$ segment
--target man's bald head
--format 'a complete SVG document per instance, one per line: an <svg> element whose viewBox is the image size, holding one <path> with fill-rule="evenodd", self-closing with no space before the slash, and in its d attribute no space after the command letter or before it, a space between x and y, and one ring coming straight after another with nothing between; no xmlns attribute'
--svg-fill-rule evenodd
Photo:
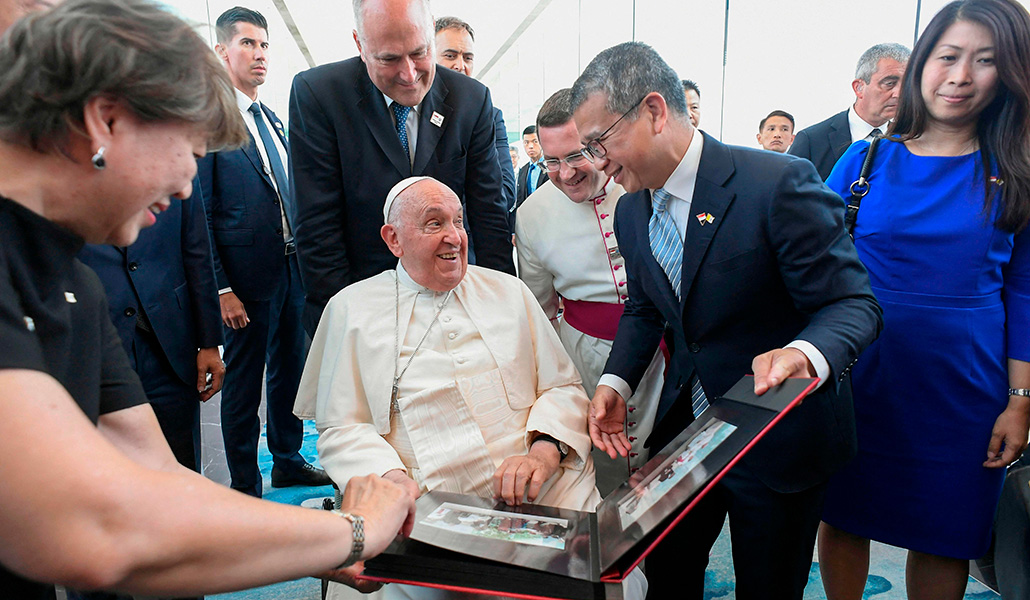
<svg viewBox="0 0 1030 600"><path fill-rule="evenodd" d="M468 241L463 222L463 213L460 201L452 190L435 179L425 178L410 184L397 194L388 212L387 223L381 229L381 236L393 254L398 257L404 269L416 283L434 291L447 291L457 286L464 276L467 266L467 251Z"/></svg>

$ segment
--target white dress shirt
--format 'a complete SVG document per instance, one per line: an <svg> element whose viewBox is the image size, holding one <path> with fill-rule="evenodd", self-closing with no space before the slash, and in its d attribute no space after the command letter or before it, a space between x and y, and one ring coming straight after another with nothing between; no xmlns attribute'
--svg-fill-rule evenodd
<svg viewBox="0 0 1030 600"><path fill-rule="evenodd" d="M887 122L877 127L872 126L861 118L852 106L848 111L848 119L852 143L861 140L871 140L873 129L880 129L881 135L886 134L890 121Z"/></svg>

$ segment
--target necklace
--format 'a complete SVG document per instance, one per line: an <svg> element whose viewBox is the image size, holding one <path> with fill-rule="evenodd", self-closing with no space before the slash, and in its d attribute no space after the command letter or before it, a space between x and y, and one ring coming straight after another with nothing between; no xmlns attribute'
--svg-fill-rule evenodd
<svg viewBox="0 0 1030 600"><path fill-rule="evenodd" d="M402 369L400 367L400 353L399 349L400 341L399 299L399 275L395 272L395 354L395 365L390 408L392 414L399 412L398 395L398 388L399 380L410 366L415 356L427 338L429 333L438 320L443 310L452 294L453 290L449 290L440 304L430 324Z"/></svg>

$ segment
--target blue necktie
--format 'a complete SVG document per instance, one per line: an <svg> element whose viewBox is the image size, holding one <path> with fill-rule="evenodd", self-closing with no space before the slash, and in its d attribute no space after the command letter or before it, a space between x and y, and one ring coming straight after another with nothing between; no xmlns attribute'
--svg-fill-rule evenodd
<svg viewBox="0 0 1030 600"><path fill-rule="evenodd" d="M659 264L667 275L678 300L682 300L681 295L682 264L683 258L683 240L680 239L678 230L667 208L667 204L671 196L663 187L654 191L652 197L653 213L649 222L649 238L651 250ZM692 411L695 417L699 416L709 405L696 372L690 378L692 397Z"/></svg>
<svg viewBox="0 0 1030 600"><path fill-rule="evenodd" d="M406 122L408 115L413 108L395 102L391 105L396 118L396 129L406 156L410 162L411 160L408 137L406 126Z"/></svg>
<svg viewBox="0 0 1030 600"><path fill-rule="evenodd" d="M281 198L285 207L291 206L290 199L289 183L286 174L280 155L270 132L265 124L259 104L255 101L248 109L254 116L259 135L266 152L267 158Z"/></svg>
<svg viewBox="0 0 1030 600"><path fill-rule="evenodd" d="M680 238L677 227L667 209L667 203L671 196L663 187L654 191L652 196L653 212L648 226L650 246L653 254L667 276L677 299L681 301L681 283L683 252L683 242Z"/></svg>
<svg viewBox="0 0 1030 600"><path fill-rule="evenodd" d="M536 172L537 164L535 163L531 163L529 169L527 173L527 196L533 194L536 188L537 178Z"/></svg>

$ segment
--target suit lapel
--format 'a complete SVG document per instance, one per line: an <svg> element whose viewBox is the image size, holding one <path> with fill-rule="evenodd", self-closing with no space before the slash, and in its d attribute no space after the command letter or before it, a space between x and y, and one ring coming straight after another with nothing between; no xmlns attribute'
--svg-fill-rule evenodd
<svg viewBox="0 0 1030 600"><path fill-rule="evenodd" d="M273 112L266 106L263 103L260 105L270 123L272 123L274 129L288 156L289 156L289 146L283 124Z"/></svg>
<svg viewBox="0 0 1030 600"><path fill-rule="evenodd" d="M389 113L382 93L372 83L365 70L363 79L365 84L364 95L358 100L358 110L377 143L398 172L404 177L410 176L412 172L410 161L405 155L397 132L394 128L393 119ZM419 138L421 143L421 125Z"/></svg>
<svg viewBox="0 0 1030 600"><path fill-rule="evenodd" d="M723 222L725 214L735 195L723 187L734 171L732 158L727 147L706 135L704 141L685 237L682 269L681 292L684 301L688 296L697 273L712 240ZM711 215L711 222L706 221L703 225L698 215Z"/></svg>
<svg viewBox="0 0 1030 600"><path fill-rule="evenodd" d="M450 124L453 108L444 102L449 91L441 77L436 77L430 90L423 102L420 116L416 149L412 173L417 174L423 173L441 138L444 131ZM442 122L439 118L436 123L432 123L434 112L442 116Z"/></svg>
<svg viewBox="0 0 1030 600"><path fill-rule="evenodd" d="M829 137L833 154L838 156L842 154L852 142L851 137L850 125L845 111L843 119L835 122Z"/></svg>

